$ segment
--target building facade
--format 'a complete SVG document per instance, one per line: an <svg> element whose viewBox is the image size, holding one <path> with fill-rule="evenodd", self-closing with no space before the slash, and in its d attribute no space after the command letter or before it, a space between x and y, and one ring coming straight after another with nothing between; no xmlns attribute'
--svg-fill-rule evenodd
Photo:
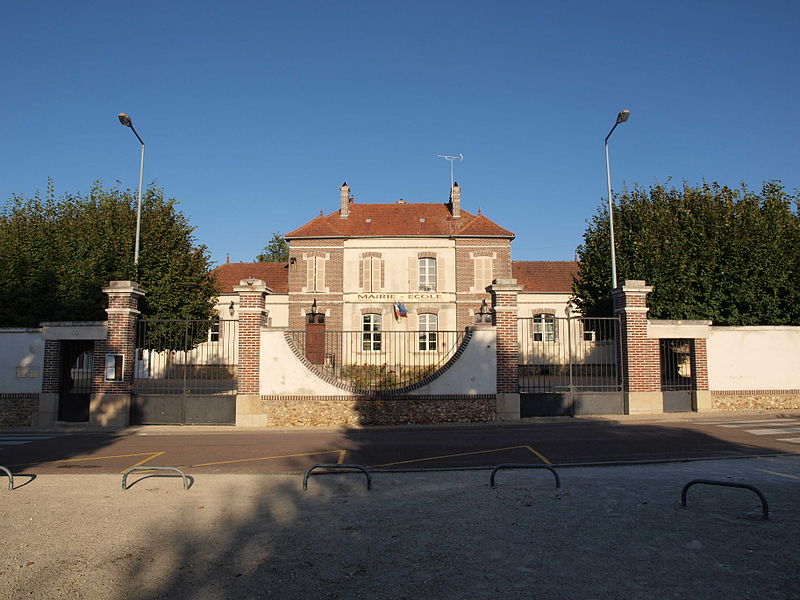
<svg viewBox="0 0 800 600"><path fill-rule="evenodd" d="M288 263L225 263L215 270L222 289L217 308L222 319L235 317L237 297L232 288L245 278L263 279L268 285L267 307L269 324L302 331L311 320L323 321L329 331L457 331L474 324L484 302L491 302L486 288L495 280L515 278L524 287L520 296L521 316L536 316L544 321L567 311L576 264L571 261L512 261L510 248L515 235L480 213L473 214L461 208L461 188L454 183L447 203L406 203L403 199L391 204L356 203L346 183L340 187L339 210L319 216L286 235L290 253Z"/></svg>

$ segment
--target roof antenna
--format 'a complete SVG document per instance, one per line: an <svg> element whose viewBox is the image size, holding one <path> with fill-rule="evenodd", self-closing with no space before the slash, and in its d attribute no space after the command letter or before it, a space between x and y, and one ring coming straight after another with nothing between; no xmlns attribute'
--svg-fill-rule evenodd
<svg viewBox="0 0 800 600"><path fill-rule="evenodd" d="M450 162L451 180L451 189L453 188L454 182L454 161L456 160L463 161L463 154L459 154L458 156L444 155L435 155L438 157L444 158Z"/></svg>

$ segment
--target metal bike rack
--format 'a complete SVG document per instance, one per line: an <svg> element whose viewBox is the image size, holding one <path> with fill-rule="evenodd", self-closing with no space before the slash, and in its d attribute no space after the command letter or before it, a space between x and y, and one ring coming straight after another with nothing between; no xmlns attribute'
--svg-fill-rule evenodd
<svg viewBox="0 0 800 600"><path fill-rule="evenodd" d="M490 477L490 487L495 489L495 476L497 472L502 469L545 469L550 471L554 475L557 489L561 487L559 475L554 468L548 465L517 463L510 463L508 464L502 464L495 467L492 471Z"/></svg>
<svg viewBox="0 0 800 600"><path fill-rule="evenodd" d="M9 479L8 488L9 490L13 490L14 482L13 475L10 470L6 467L4 466L0 466L0 471L3 471L7 475Z"/></svg>
<svg viewBox="0 0 800 600"><path fill-rule="evenodd" d="M746 484L699 479L694 479L687 483L683 488L681 496L681 506L687 506L686 498L688 488L694 485L700 484L720 486L746 489L750 490L757 494L761 501L762 505L762 510L763 520L769 520L768 511L768 505L767 500L761 491L754 486Z"/></svg>
<svg viewBox="0 0 800 600"><path fill-rule="evenodd" d="M371 476L368 470L363 466L355 464L336 464L332 463L328 464L316 464L310 467L305 473L303 480L303 490L306 491L309 476L311 475L312 471L318 468L324 468L334 470L359 470L364 473L367 479L367 490L371 490Z"/></svg>
<svg viewBox="0 0 800 600"><path fill-rule="evenodd" d="M176 467L162 466L135 466L126 470L122 475L122 490L127 490L126 481L129 474L134 471L165 471L173 471L179 473L183 481L183 490L189 490L189 483L187 475L180 469Z"/></svg>

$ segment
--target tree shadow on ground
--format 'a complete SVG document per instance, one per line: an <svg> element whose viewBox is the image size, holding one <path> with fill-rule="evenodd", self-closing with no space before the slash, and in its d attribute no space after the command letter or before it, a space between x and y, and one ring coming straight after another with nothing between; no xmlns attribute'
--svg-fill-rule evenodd
<svg viewBox="0 0 800 600"><path fill-rule="evenodd" d="M56 539L40 538L51 544L49 563L28 567L28 573L13 590L41 599L64 597L122 600L284 598L529 598L754 597L790 597L797 565L796 542L800 526L794 503L800 479L800 461L797 457L673 465L563 469L561 490L529 472L508 472L496 490L488 487L489 472L375 473L373 491L367 491L362 473L313 476L304 492L301 475L205 474L198 468L194 489L184 493L177 481L149 481L126 491L100 491L100 479L49 501L63 517L50 516ZM759 521L760 507L752 498L697 490L689 510L679 507L680 486L698 476L752 480L762 486L773 506L773 521ZM371 437L357 428L346 432L356 455L370 456ZM621 430L643 426L611 424L604 435L623 446L632 437ZM539 442L521 428L502 428L508 442ZM395 453L408 455L415 443L408 431L382 432L404 436L409 444ZM459 430L474 441L486 432L476 427ZM643 433L669 435L669 427L647 427Z"/></svg>

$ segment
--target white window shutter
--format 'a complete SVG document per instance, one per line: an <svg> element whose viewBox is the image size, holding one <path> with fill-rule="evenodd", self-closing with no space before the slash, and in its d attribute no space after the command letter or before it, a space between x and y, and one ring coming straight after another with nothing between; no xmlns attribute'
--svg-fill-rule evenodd
<svg viewBox="0 0 800 600"><path fill-rule="evenodd" d="M415 257L409 257L409 291L418 291L419 287L418 286L419 282L418 277L418 259Z"/></svg>
<svg viewBox="0 0 800 600"><path fill-rule="evenodd" d="M374 257L370 259L371 271L370 277L372 284L371 291L379 291L382 286L381 277L381 269L382 259Z"/></svg>
<svg viewBox="0 0 800 600"><path fill-rule="evenodd" d="M309 292L317 291L315 289L315 265L316 257L309 257L306 261L307 275L307 279L306 290Z"/></svg>
<svg viewBox="0 0 800 600"><path fill-rule="evenodd" d="M321 257L316 257L316 282L315 291L324 291L325 285L325 259Z"/></svg>
<svg viewBox="0 0 800 600"><path fill-rule="evenodd" d="M446 290L446 273L444 257L436 256L436 289L440 292Z"/></svg>

